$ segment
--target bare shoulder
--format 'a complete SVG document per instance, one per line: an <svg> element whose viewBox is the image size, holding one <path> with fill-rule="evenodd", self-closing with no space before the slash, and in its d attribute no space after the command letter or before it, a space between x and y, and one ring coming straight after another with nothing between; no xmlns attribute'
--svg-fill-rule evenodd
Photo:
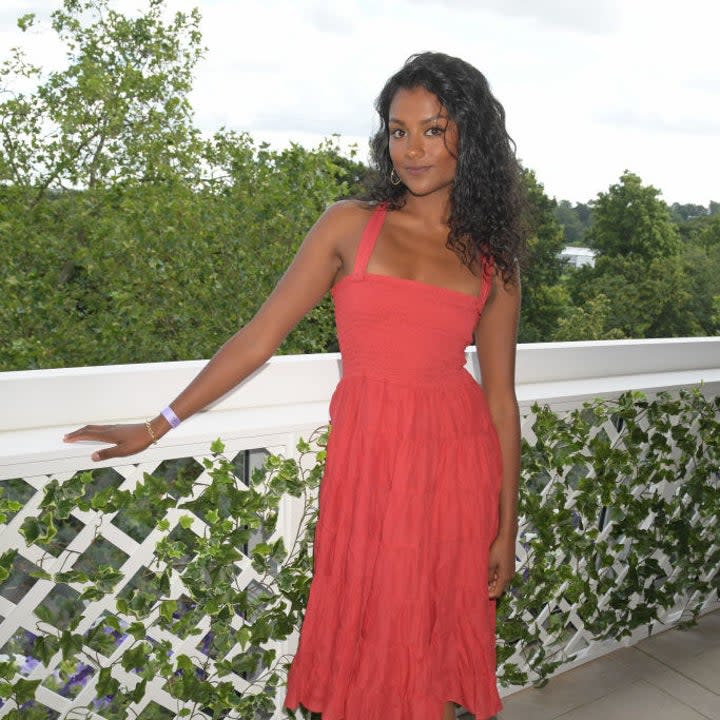
<svg viewBox="0 0 720 720"><path fill-rule="evenodd" d="M363 201L351 199L337 201L331 205L324 211L317 224L334 228L338 235L352 234L358 227L362 228L369 218L375 207L374 205Z"/></svg>
<svg viewBox="0 0 720 720"><path fill-rule="evenodd" d="M324 236L328 242L332 244L334 252L341 263L336 276L336 280L343 276L351 273L357 248L364 229L376 206L367 202L349 199L336 202L328 207L315 225L312 232Z"/></svg>

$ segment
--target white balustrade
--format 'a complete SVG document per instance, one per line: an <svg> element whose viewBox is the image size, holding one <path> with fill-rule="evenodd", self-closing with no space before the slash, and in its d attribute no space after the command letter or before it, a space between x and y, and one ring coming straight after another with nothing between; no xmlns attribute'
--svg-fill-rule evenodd
<svg viewBox="0 0 720 720"><path fill-rule="evenodd" d="M205 364L197 361L0 373L0 481L21 479L27 486L27 502L0 534L0 552L15 547L30 563L38 561L38 548L26 546L18 530L24 518L35 513L42 496L41 490L51 477L62 481L85 469L113 467L124 487L132 488L144 472L152 472L166 459L207 457L211 440L220 437L226 445L226 456L232 457L246 450L264 449L294 457L296 442L327 422L329 398L342 372L339 354L275 356L224 398L189 420L138 456L99 463L89 461L96 443L63 444L62 434L83 424L145 420L170 401ZM524 419L523 432L530 433L532 403L548 404L557 412L567 411L594 397L612 398L627 390L640 390L649 394L702 384L707 395L716 395L720 386L720 337L520 345L517 358L517 393ZM34 610L53 589L51 581L37 580L23 597L0 597L0 650L19 633L35 631ZM126 557L121 569L130 577L144 562L150 562L158 532L137 539L107 521L101 534ZM50 573L61 566L70 551L84 552L94 540L93 513L76 513L78 532L67 547L45 569ZM289 497L281 507L277 533L289 541L295 534L301 506L295 499ZM573 666L619 647L617 642L585 643ZM41 685L37 699L60 713L71 707L70 700ZM78 632L90 626L103 611L114 609L110 600L89 605ZM177 707L159 684L149 686L147 697L170 708ZM178 643L177 650L197 655L197 637ZM467 349L467 368L479 379L476 351ZM75 702L94 698L94 678L80 692ZM47 678L53 668L27 668L29 678ZM250 583L253 573L249 560L238 564L243 577ZM298 638L277 645L278 654L292 652ZM623 640L623 646L639 639L640 634ZM708 602L708 610L717 606L717 597ZM11 702L0 709L0 717L9 710Z"/></svg>

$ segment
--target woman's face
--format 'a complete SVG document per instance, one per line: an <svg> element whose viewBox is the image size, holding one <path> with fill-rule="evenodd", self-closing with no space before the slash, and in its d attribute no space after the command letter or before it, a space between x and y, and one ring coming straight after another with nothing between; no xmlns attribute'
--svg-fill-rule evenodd
<svg viewBox="0 0 720 720"><path fill-rule="evenodd" d="M447 192L455 177L459 136L457 125L449 118L446 110L435 95L421 86L411 89L401 89L396 92L390 104L388 125L390 157L396 172L411 194L418 196L424 196L439 192Z"/></svg>

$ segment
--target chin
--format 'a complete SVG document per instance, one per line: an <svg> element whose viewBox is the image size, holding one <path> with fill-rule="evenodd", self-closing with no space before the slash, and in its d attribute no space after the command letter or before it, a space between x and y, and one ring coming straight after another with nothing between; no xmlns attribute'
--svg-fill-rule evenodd
<svg viewBox="0 0 720 720"><path fill-rule="evenodd" d="M406 185L407 191L415 197L424 197L445 191L449 191L449 185L436 186L430 187L422 187Z"/></svg>

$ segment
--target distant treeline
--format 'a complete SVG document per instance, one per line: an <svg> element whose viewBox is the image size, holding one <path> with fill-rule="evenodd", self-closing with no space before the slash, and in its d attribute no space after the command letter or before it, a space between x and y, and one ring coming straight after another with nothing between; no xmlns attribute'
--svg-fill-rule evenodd
<svg viewBox="0 0 720 720"><path fill-rule="evenodd" d="M555 209L555 218L563 227L565 244L575 246L582 246L586 244L585 235L592 222L592 201L585 203L572 203L566 200L559 200ZM712 201L706 206L690 203L684 204L674 203L668 207L672 218L683 234L702 223L707 218L720 213L720 203Z"/></svg>

